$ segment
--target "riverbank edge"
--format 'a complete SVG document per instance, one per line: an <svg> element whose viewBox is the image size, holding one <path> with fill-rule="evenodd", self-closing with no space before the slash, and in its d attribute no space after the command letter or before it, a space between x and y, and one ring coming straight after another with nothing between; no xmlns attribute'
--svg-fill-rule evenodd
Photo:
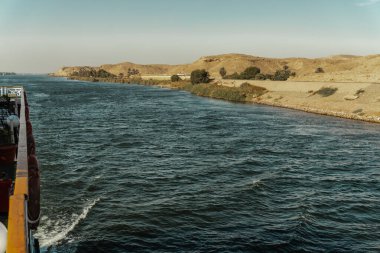
<svg viewBox="0 0 380 253"><path fill-rule="evenodd" d="M229 99L221 97L216 97L209 94L197 94L185 88L189 86L190 82L186 81L179 82L175 82L158 80L128 79L106 78L98 78L76 77L68 77L69 80L74 80L92 82L102 82L128 84L136 84L150 86L157 86L163 88L182 90L186 91L198 96L207 97L211 98L224 100L232 102L241 103L247 103L264 105L283 108L301 111L320 115L337 117L340 118L354 120L380 124L380 117L372 116L363 116L339 111L325 110L322 109L309 107L288 105L283 103L266 101L262 100L261 96L254 96L243 101L241 100L237 100ZM234 89L238 90L242 88L233 88L229 87L229 89Z"/></svg>
<svg viewBox="0 0 380 253"><path fill-rule="evenodd" d="M308 107L294 106L286 105L278 103L273 103L265 101L254 101L253 103L265 105L270 106L296 110L319 115L338 117L339 118L366 122L380 124L380 119L379 117L371 116L362 116L351 113L348 113L336 111L329 111L321 109Z"/></svg>

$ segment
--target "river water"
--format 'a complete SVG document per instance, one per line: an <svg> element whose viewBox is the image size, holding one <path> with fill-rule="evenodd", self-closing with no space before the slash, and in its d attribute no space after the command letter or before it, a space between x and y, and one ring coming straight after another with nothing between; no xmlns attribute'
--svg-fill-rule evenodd
<svg viewBox="0 0 380 253"><path fill-rule="evenodd" d="M258 105L237 104L194 96L186 92L145 86L80 82L42 76L1 77L0 85L23 84L27 90L42 176L42 221L37 233L43 252L324 252L380 252L380 125L316 115L291 110Z"/></svg>

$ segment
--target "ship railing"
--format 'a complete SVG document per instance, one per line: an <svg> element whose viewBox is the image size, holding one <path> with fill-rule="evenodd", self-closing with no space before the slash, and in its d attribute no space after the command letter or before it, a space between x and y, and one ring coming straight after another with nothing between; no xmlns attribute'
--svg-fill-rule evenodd
<svg viewBox="0 0 380 253"><path fill-rule="evenodd" d="M7 253L29 253L28 224L27 220L28 214L27 210L28 190L28 168L27 145L26 119L25 116L25 103L24 90L18 87L17 92L14 93L15 97L20 97L21 106L19 118L20 118L19 137L18 143L16 175L15 182L14 193L10 198L8 220L8 228Z"/></svg>

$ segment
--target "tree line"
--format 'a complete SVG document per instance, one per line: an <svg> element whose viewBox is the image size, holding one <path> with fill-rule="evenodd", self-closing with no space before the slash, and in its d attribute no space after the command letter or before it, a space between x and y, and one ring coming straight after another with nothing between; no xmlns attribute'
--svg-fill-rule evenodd
<svg viewBox="0 0 380 253"><path fill-rule="evenodd" d="M296 76L296 72L290 70L290 68L286 65L281 69L277 70L274 74L267 74L261 73L261 69L255 66L249 67L240 73L234 72L233 74L227 75L227 71L224 67L220 68L219 72L220 76L224 79L243 80L264 80L281 81L285 81L292 77ZM192 84L208 83L211 79L209 73L204 69L198 69L193 71L192 70L190 81L191 79ZM177 75L171 75L171 82L178 82L182 79Z"/></svg>
<svg viewBox="0 0 380 253"><path fill-rule="evenodd" d="M239 73L235 72L233 74L227 75L227 71L223 66L220 70L219 73L223 79L254 80L263 80L282 81L286 81L289 77L294 76L296 76L296 73L291 71L287 65L286 65L281 69L277 70L274 74L267 74L261 73L261 69L255 66L246 68L243 72Z"/></svg>
<svg viewBox="0 0 380 253"><path fill-rule="evenodd" d="M72 76L98 78L114 78L117 76L110 73L103 69L96 70L94 69L80 69L79 71L75 71L70 75Z"/></svg>

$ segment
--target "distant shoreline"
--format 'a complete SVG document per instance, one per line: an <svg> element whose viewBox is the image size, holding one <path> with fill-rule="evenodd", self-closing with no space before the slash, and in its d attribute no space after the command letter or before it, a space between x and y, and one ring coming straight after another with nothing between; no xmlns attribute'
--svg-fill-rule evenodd
<svg viewBox="0 0 380 253"><path fill-rule="evenodd" d="M14 72L0 72L0 76L13 76L18 75Z"/></svg>
<svg viewBox="0 0 380 253"><path fill-rule="evenodd" d="M277 81L223 80L217 80L210 84L193 85L188 81L174 82L159 80L127 79L105 78L71 77L69 79L82 81L95 82L124 83L137 84L184 90L199 96L221 99L234 102L260 104L297 110L316 114L375 123L380 123L380 84L376 83L337 83L315 82L293 82L289 81L281 82ZM240 87L243 83L248 83L254 87L266 90L258 94L251 90ZM333 87L336 91L332 94L327 96L323 95L318 95L318 91Z"/></svg>

